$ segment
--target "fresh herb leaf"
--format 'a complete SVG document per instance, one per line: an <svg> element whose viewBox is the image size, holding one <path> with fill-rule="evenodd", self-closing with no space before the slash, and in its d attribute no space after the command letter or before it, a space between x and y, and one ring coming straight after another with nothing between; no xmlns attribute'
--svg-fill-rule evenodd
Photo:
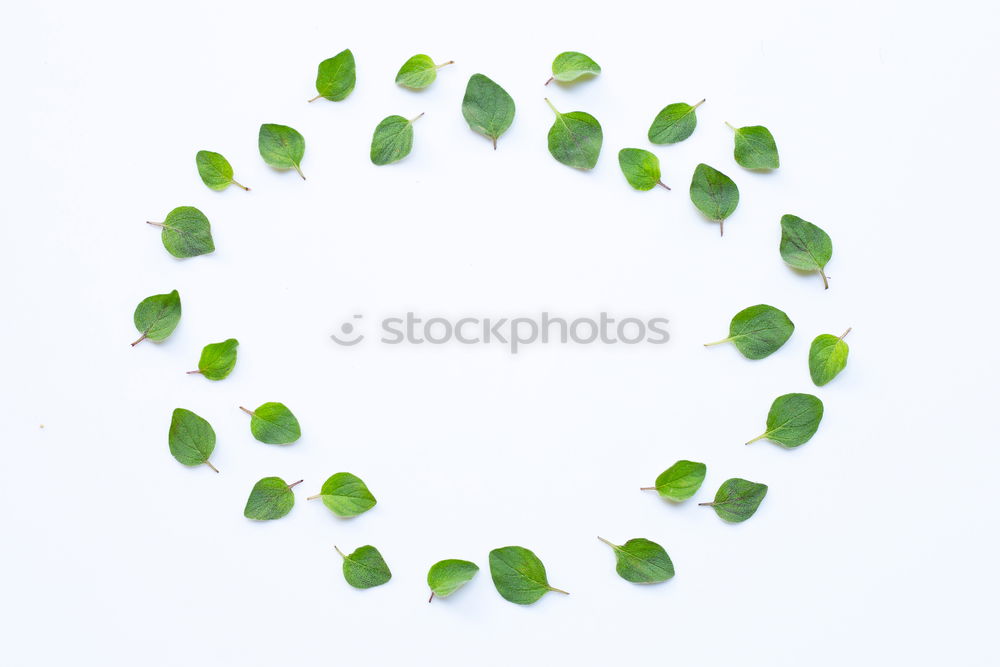
<svg viewBox="0 0 1000 667"><path fill-rule="evenodd" d="M723 223L736 209L739 202L739 190L733 180L721 172L703 163L696 166L690 187L690 197L695 206L708 218L719 223L720 227L720 236L723 236Z"/></svg>
<svg viewBox="0 0 1000 667"><path fill-rule="evenodd" d="M244 511L245 518L262 521L278 519L287 515L294 506L294 495L292 488L303 481L300 480L288 485L280 477L267 477L258 481L254 486L247 501Z"/></svg>
<svg viewBox="0 0 1000 667"><path fill-rule="evenodd" d="M299 423L291 411L281 403L273 402L267 402L252 411L241 406L240 409L251 416L251 431L255 439L266 444L289 444L298 440L301 435Z"/></svg>
<svg viewBox="0 0 1000 667"><path fill-rule="evenodd" d="M737 523L747 520L755 513L766 494L768 489L767 485L753 482L739 478L731 478L723 483L718 490L712 503L699 503L699 505L713 507L717 515L725 521Z"/></svg>
<svg viewBox="0 0 1000 667"><path fill-rule="evenodd" d="M515 105L513 99L503 88L487 77L481 74L474 74L469 79L462 104L462 114L471 129L492 139L494 150L497 146L497 140L512 124L515 114Z"/></svg>
<svg viewBox="0 0 1000 667"><path fill-rule="evenodd" d="M652 123L648 132L648 140L655 144L671 144L679 142L689 137L695 129L697 124L696 109L706 101L704 99L693 105L682 103L676 103L668 105L659 112Z"/></svg>
<svg viewBox="0 0 1000 667"><path fill-rule="evenodd" d="M370 152L370 159L376 165L387 165L398 161L406 157L411 152L414 134L412 124L424 114L422 113L412 119L408 120L402 116L392 115L382 120L375 129L372 140Z"/></svg>
<svg viewBox="0 0 1000 667"><path fill-rule="evenodd" d="M601 537L597 538L613 549L616 557L616 572L625 580L633 583L646 584L660 583L668 580L673 577L675 573L673 564L666 551L659 544L644 538L636 538L628 540L624 545L617 545Z"/></svg>
<svg viewBox="0 0 1000 667"><path fill-rule="evenodd" d="M219 343L208 344L203 348L196 371L189 371L188 374L201 374L208 379L216 381L226 378L234 368L237 357L238 340L231 338Z"/></svg>
<svg viewBox="0 0 1000 667"><path fill-rule="evenodd" d="M656 155L643 149L631 148L620 149L618 156L620 168L631 186L636 190L647 191L659 185L666 189L671 189L661 181L660 161Z"/></svg>
<svg viewBox="0 0 1000 667"><path fill-rule="evenodd" d="M479 570L478 566L470 561L455 559L447 559L438 562L431 566L427 576L427 583L431 590L431 595L428 602L432 601L435 596L442 598L450 596L474 577Z"/></svg>
<svg viewBox="0 0 1000 667"><path fill-rule="evenodd" d="M134 346L144 340L161 341L168 337L174 330L178 324L181 316L181 304L179 294L176 289L167 294L153 295L142 300L135 309L133 319L135 327L142 335L130 345Z"/></svg>
<svg viewBox="0 0 1000 667"><path fill-rule="evenodd" d="M752 360L763 359L778 350L790 337L794 330L794 325L784 312L772 306L761 304L742 309L730 320L729 337L704 345L711 346L732 342L745 357Z"/></svg>
<svg viewBox="0 0 1000 667"><path fill-rule="evenodd" d="M391 578L391 573L386 563L378 550L374 546L366 545L359 548L347 556L336 547L337 552L343 557L343 574L346 581L353 587L360 589L372 588L387 583Z"/></svg>
<svg viewBox="0 0 1000 667"><path fill-rule="evenodd" d="M548 133L548 148L551 155L558 161L568 166L581 169L592 169L598 160L603 140L602 128L596 118L587 113L580 111L569 112L564 114L558 111L546 97L546 102L557 117Z"/></svg>
<svg viewBox="0 0 1000 667"><path fill-rule="evenodd" d="M693 496L698 490L702 484L706 475L707 468L704 463L683 460L679 460L658 476L653 487L644 487L640 490L656 490L661 497L676 502L680 502Z"/></svg>
<svg viewBox="0 0 1000 667"><path fill-rule="evenodd" d="M824 334L817 336L813 341L810 347L808 362L811 378L816 386L823 386L832 380L846 367L849 351L849 347L844 339L851 330L849 327L840 337Z"/></svg>
<svg viewBox="0 0 1000 667"><path fill-rule="evenodd" d="M504 599L517 604L527 605L535 602L549 591L569 594L562 590L549 586L544 564L531 550L517 546L510 546L495 549L489 553L489 560L491 575L497 590Z"/></svg>
<svg viewBox="0 0 1000 667"><path fill-rule="evenodd" d="M353 90L356 83L356 64L353 54L348 48L333 57L325 60L319 64L316 82L316 89L319 94L308 101L311 102L323 98L333 101L343 101Z"/></svg>
<svg viewBox="0 0 1000 667"><path fill-rule="evenodd" d="M223 190L231 185L235 185L246 191L251 190L233 179L234 172L232 167L226 158L220 154L211 151L201 150L196 155L196 163L199 174L206 186L213 190Z"/></svg>
<svg viewBox="0 0 1000 667"><path fill-rule="evenodd" d="M825 273L825 267L832 257L832 242L828 234L819 227L796 216L787 214L781 218L782 234L779 249L782 259L792 268L804 271L818 271L822 277L825 290L829 287L828 277Z"/></svg>
<svg viewBox="0 0 1000 667"><path fill-rule="evenodd" d="M171 255L178 258L185 258L197 256L213 252L215 248L208 219L199 209L189 206L182 206L174 209L168 214L164 222L155 222L147 221L148 224L161 228L161 240L164 246Z"/></svg>
<svg viewBox="0 0 1000 667"><path fill-rule="evenodd" d="M321 499L324 505L339 517L352 517L364 513L376 505L377 501L363 481L355 475L345 472L339 472L327 479L322 486L320 493L309 497L308 500Z"/></svg>
<svg viewBox="0 0 1000 667"><path fill-rule="evenodd" d="M427 87L435 81L438 69L453 64L453 59L438 65L428 56L423 54L419 54L411 57L403 64L396 76L395 81L398 85L413 89L422 89Z"/></svg>
<svg viewBox="0 0 1000 667"><path fill-rule="evenodd" d="M208 421L189 410L178 408L173 411L168 436L168 441L170 452L178 462L188 466L204 464L217 473L219 472L208 460L214 450L216 442L216 434Z"/></svg>
<svg viewBox="0 0 1000 667"><path fill-rule="evenodd" d="M284 170L294 169L304 181L305 177L300 166L305 150L305 142L303 136L296 130L287 126L275 124L262 124L259 131L258 145L260 154L266 163L275 168Z"/></svg>
<svg viewBox="0 0 1000 667"><path fill-rule="evenodd" d="M554 80L562 82L570 82L587 75L597 76L601 71L601 67L592 59L583 53L569 51L558 54L552 64L552 77L545 82L546 86Z"/></svg>
<svg viewBox="0 0 1000 667"><path fill-rule="evenodd" d="M765 432L745 444L749 444L765 438L788 448L800 446L809 440L817 431L824 412L823 402L813 394L791 393L779 397L774 400L767 416Z"/></svg>
<svg viewBox="0 0 1000 667"><path fill-rule="evenodd" d="M779 158L775 140L770 131L765 126L749 126L738 128L726 123L735 133L734 158L739 165L748 169L777 169L779 165Z"/></svg>

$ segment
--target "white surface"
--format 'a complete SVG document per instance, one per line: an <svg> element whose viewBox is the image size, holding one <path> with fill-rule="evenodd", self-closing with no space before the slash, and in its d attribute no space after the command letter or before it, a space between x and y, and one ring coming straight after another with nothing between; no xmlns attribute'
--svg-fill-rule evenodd
<svg viewBox="0 0 1000 667"><path fill-rule="evenodd" d="M618 3L596 7L494 6L444 1L392 10L388 4L175 2L155 9L135 3L28 2L9 9L1 31L6 130L0 211L4 227L3 507L1 644L9 665L594 664L611 661L766 665L985 664L995 611L996 329L996 9L989 3L863 2L807 9L798 3ZM355 312L374 318L409 310L446 315L613 314L670 317L670 345L530 347L515 358L496 347L336 347L326 337ZM672 191L633 192L617 170L616 151L626 145L646 147L645 129L661 105L704 98L696 133L680 145L656 148ZM508 543L529 546L546 562L552 583L571 592L522 609L498 598L486 570L488 550ZM700 346L723 335L733 312L760 301L784 308L798 326L790 343L766 361L746 362L733 348ZM546 155L547 95L563 110L587 109L604 123L604 153L592 174L570 170ZM788 391L815 391L828 413L815 439L795 452L743 441L760 432L771 399ZM835 242L831 290L784 267L777 254L778 218L790 211L827 228ZM468 75L482 71L501 83L517 100L517 118L496 152L465 125L458 109ZM598 534L617 541L643 535L666 545L679 574L664 586L638 587L621 581ZM218 252L175 262L146 224L182 204L198 205L212 220ZM690 172L704 160L736 179L743 197L722 241L686 198ZM219 473L177 465L165 446L169 414L177 405L193 409L215 425ZM132 347L131 312L140 298L175 288L182 294L184 318L169 342ZM362 475L380 500L375 511L341 522L306 497L338 469ZM731 475L768 482L771 492L752 521L730 526L696 505ZM303 440L283 450L254 442L238 405L285 401L303 422ZM306 136L305 181L264 166L255 147L260 122L290 123ZM768 125L777 137L783 168L767 176L736 167L725 122ZM305 480L290 516L261 526L241 517L250 485L266 474ZM421 113L413 155L398 165L376 169L367 159L372 128L385 115ZM710 472L697 500L674 508L638 490L677 458L704 460ZM852 327L850 367L828 387L813 389L804 362L811 337ZM311 103L316 63L347 46L357 55L360 83L346 103ZM360 593L345 585L334 550L379 546L395 574L389 585ZM444 557L471 558L485 569L456 597L428 605L424 578L429 564ZM203 344L231 336L241 341L239 366L222 384L187 375ZM600 78L571 87L543 86L553 55L582 49L605 67ZM193 154L202 147L223 152L252 191L208 191L197 178ZM392 84L398 65L417 52L455 61L429 90L414 94Z"/></svg>

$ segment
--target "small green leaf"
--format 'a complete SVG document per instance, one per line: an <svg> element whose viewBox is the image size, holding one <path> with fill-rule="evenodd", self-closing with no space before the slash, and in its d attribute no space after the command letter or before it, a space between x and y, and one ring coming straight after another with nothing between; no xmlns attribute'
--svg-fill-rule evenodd
<svg viewBox="0 0 1000 667"><path fill-rule="evenodd" d="M832 256L832 242L828 234L819 227L794 215L786 214L781 219L782 234L779 249L782 259L792 268L804 271L818 271L823 279L824 288L828 289L829 283L824 269Z"/></svg>
<svg viewBox="0 0 1000 667"><path fill-rule="evenodd" d="M587 113L580 111L569 112L564 114L558 111L546 97L546 102L557 117L548 133L548 148L551 155L558 161L568 166L583 169L592 169L598 160L603 140L602 128L596 118Z"/></svg>
<svg viewBox="0 0 1000 667"><path fill-rule="evenodd" d="M659 544L644 538L636 538L628 540L624 545L617 545L603 538L597 538L613 549L616 557L616 572L625 580L634 583L645 584L662 583L673 577L675 573L673 564L666 551Z"/></svg>
<svg viewBox="0 0 1000 667"><path fill-rule="evenodd" d="M216 381L226 378L234 368L237 357L238 340L231 338L219 343L208 344L203 348L196 371L189 371L188 374L201 374L208 379Z"/></svg>
<svg viewBox="0 0 1000 667"><path fill-rule="evenodd" d="M336 547L337 552L343 557L343 574L346 581L353 587L360 589L372 588L387 583L391 578L391 573L384 559L375 547L368 545L359 548L347 556Z"/></svg>
<svg viewBox="0 0 1000 667"><path fill-rule="evenodd" d="M268 402L251 411L241 406L240 409L251 416L251 431L255 439L266 444L289 444L298 440L301 435L299 423L291 411L281 403L273 402Z"/></svg>
<svg viewBox="0 0 1000 667"><path fill-rule="evenodd" d="M305 150L305 142L303 136L293 128L287 126L275 124L262 124L259 131L258 145L260 154L266 163L275 168L284 170L294 169L304 181L305 177L300 166Z"/></svg>
<svg viewBox="0 0 1000 667"><path fill-rule="evenodd" d="M382 120L375 129L372 140L370 152L370 159L376 165L387 165L398 161L406 157L411 152L414 134L412 124L424 114L422 113L412 119L408 120L402 116L392 115Z"/></svg>
<svg viewBox="0 0 1000 667"><path fill-rule="evenodd" d="M696 166L690 187L690 197L695 206L707 217L720 223L720 236L723 236L723 223L736 209L739 202L739 190L735 183L727 176L721 172L703 163Z"/></svg>
<svg viewBox="0 0 1000 667"><path fill-rule="evenodd" d="M696 109L706 101L704 99L693 105L682 103L676 103L668 105L659 112L652 123L648 132L648 140L655 144L671 144L679 142L689 137L695 129L697 124Z"/></svg>
<svg viewBox="0 0 1000 667"><path fill-rule="evenodd" d="M778 350L790 337L794 330L794 324L783 311L765 304L759 304L740 311L730 320L729 337L704 345L711 346L732 342L745 357L752 360L763 359Z"/></svg>
<svg viewBox="0 0 1000 667"><path fill-rule="evenodd" d="M658 476L653 487L644 487L640 490L656 490L661 497L676 502L680 502L689 498L695 494L702 484L708 467L703 463L684 460L679 460Z"/></svg>
<svg viewBox="0 0 1000 667"><path fill-rule="evenodd" d="M586 75L597 76L601 71L601 67L592 59L583 53L569 51L558 54L552 64L552 76L544 85L548 85L551 81L570 82Z"/></svg>
<svg viewBox="0 0 1000 667"><path fill-rule="evenodd" d="M824 334L817 336L813 341L810 347L808 362L811 378L816 386L823 386L836 377L846 366L850 347L843 340L852 329L848 328L840 337Z"/></svg>
<svg viewBox="0 0 1000 667"><path fill-rule="evenodd" d="M287 515L294 506L294 495L292 488L302 482L302 479L291 484L286 484L284 480L278 477L267 477L258 481L254 486L247 501L244 511L245 518L262 521L278 519Z"/></svg>
<svg viewBox="0 0 1000 667"><path fill-rule="evenodd" d="M739 478L731 478L723 483L717 491L714 501L709 503L699 503L699 505L713 507L717 515L725 521L736 523L747 520L755 513L766 494L768 489L767 485L752 482Z"/></svg>
<svg viewBox="0 0 1000 667"><path fill-rule="evenodd" d="M618 156L620 168L631 186L636 190L647 191L659 185L666 189L671 189L661 181L660 161L656 155L643 149L631 148L620 149Z"/></svg>
<svg viewBox="0 0 1000 667"><path fill-rule="evenodd" d="M214 450L216 442L216 434L209 422L191 411L182 408L178 408L173 411L168 435L169 450L176 460L185 465L190 466L205 464L215 472L219 472L208 460Z"/></svg>
<svg viewBox="0 0 1000 667"><path fill-rule="evenodd" d="M765 126L751 126L736 128L728 124L735 134L734 158L739 165L748 169L779 169L779 158L775 140L773 136Z"/></svg>
<svg viewBox="0 0 1000 667"><path fill-rule="evenodd" d="M235 185L246 191L251 190L233 179L234 173L232 167L226 158L220 154L211 151L201 150L196 155L196 163L199 174L206 186L213 190L224 190L230 185Z"/></svg>
<svg viewBox="0 0 1000 667"><path fill-rule="evenodd" d="M167 294L153 295L142 300L135 309L133 319L135 327L142 334L137 340L131 343L133 347L143 340L161 341L168 337L174 330L178 324L181 316L181 304L179 294L176 289Z"/></svg>
<svg viewBox="0 0 1000 667"><path fill-rule="evenodd" d="M492 139L494 150L497 146L497 140L512 124L515 114L515 105L513 99L503 88L487 77L481 74L474 74L469 79L462 104L462 114L471 129Z"/></svg>
<svg viewBox="0 0 1000 667"><path fill-rule="evenodd" d="M321 499L324 505L339 517L352 517L364 513L376 505L377 501L363 481L355 475L345 472L340 472L333 475L322 485L320 493L309 497L308 500Z"/></svg>
<svg viewBox="0 0 1000 667"><path fill-rule="evenodd" d="M403 64L396 76L395 82L399 85L413 89L422 89L427 87L435 81L438 69L454 63L452 59L437 66L429 56L423 54L419 54L411 57Z"/></svg>
<svg viewBox="0 0 1000 667"><path fill-rule="evenodd" d="M569 593L549 586L545 568L541 560L530 550L517 546L509 546L495 549L489 553L489 560L491 575L497 590L504 599L517 604L527 605L535 602L548 592Z"/></svg>
<svg viewBox="0 0 1000 667"><path fill-rule="evenodd" d="M178 258L186 258L212 253L215 249L208 219L199 209L189 206L182 206L174 209L168 214L164 222L148 222L146 223L161 228L161 240L164 246L171 255Z"/></svg>
<svg viewBox="0 0 1000 667"><path fill-rule="evenodd" d="M308 101L311 102L323 98L333 101L343 101L353 90L356 83L356 64L353 54L348 48L333 57L325 60L319 64L316 82L316 89L319 94Z"/></svg>
<svg viewBox="0 0 1000 667"><path fill-rule="evenodd" d="M791 393L779 397L774 400L767 416L766 431L745 444L749 444L765 438L788 448L800 446L809 440L817 431L824 412L823 402L813 394Z"/></svg>
<svg viewBox="0 0 1000 667"><path fill-rule="evenodd" d="M442 598L450 596L474 577L479 570L478 566L470 561L455 559L447 559L438 562L431 566L427 576L427 583L431 590L431 595L428 602L432 601L435 596Z"/></svg>

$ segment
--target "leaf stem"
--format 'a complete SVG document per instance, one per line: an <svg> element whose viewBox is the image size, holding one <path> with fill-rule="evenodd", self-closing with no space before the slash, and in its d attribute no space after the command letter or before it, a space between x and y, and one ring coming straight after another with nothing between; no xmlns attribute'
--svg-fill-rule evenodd
<svg viewBox="0 0 1000 667"><path fill-rule="evenodd" d="M819 272L823 280L824 285L824 289L829 289L829 286L828 277L825 273L822 268L819 271Z"/></svg>
<svg viewBox="0 0 1000 667"><path fill-rule="evenodd" d="M324 96L321 94L311 99L307 100L308 103L311 103L319 99Z"/></svg>
<svg viewBox="0 0 1000 667"><path fill-rule="evenodd" d="M720 236L721 238L724 234L724 219L722 219L718 221L720 226Z"/></svg>
<svg viewBox="0 0 1000 667"><path fill-rule="evenodd" d="M553 77L551 77L546 81L544 85L546 86L550 84L554 79L554 75Z"/></svg>
<svg viewBox="0 0 1000 667"><path fill-rule="evenodd" d="M187 371L186 374L199 374L203 372L200 370L193 370L191 371Z"/></svg>
<svg viewBox="0 0 1000 667"><path fill-rule="evenodd" d="M715 502L706 502L702 503L698 503L699 506L714 506L715 504Z"/></svg>
<svg viewBox="0 0 1000 667"><path fill-rule="evenodd" d="M561 594L569 595L569 592L568 592L564 590L549 586L548 590L552 592L563 593Z"/></svg>
<svg viewBox="0 0 1000 667"><path fill-rule="evenodd" d="M146 339L147 335L147 333L143 333L138 339L131 343L132 348L141 342Z"/></svg>
<svg viewBox="0 0 1000 667"><path fill-rule="evenodd" d="M724 121L726 126L728 127L735 132L738 129L726 121Z"/></svg>
<svg viewBox="0 0 1000 667"><path fill-rule="evenodd" d="M449 65L454 64L455 60L450 60L448 61L443 63L435 66L436 69L439 69Z"/></svg>
<svg viewBox="0 0 1000 667"><path fill-rule="evenodd" d="M434 592L432 591L430 596L428 600L428 603L431 603L433 600L435 596Z"/></svg>
<svg viewBox="0 0 1000 667"><path fill-rule="evenodd" d="M210 461L206 459L205 464L212 470L216 473L219 473L219 471Z"/></svg>
<svg viewBox="0 0 1000 667"><path fill-rule="evenodd" d="M291 489L299 484L300 484L304 481L300 479L301 480L299 480L288 485L288 489Z"/></svg>
<svg viewBox="0 0 1000 667"><path fill-rule="evenodd" d="M424 112L421 112L420 114L409 121L411 124L415 122L417 120L421 118L424 114Z"/></svg>
<svg viewBox="0 0 1000 667"><path fill-rule="evenodd" d="M250 191L250 188L247 187L238 182L234 179L231 179L231 183L241 188L245 191Z"/></svg>
<svg viewBox="0 0 1000 667"><path fill-rule="evenodd" d="M305 498L309 501L314 500L321 497L323 493L319 493Z"/></svg>
<svg viewBox="0 0 1000 667"><path fill-rule="evenodd" d="M347 559L347 556L335 545L334 547L338 554L345 560Z"/></svg>
<svg viewBox="0 0 1000 667"><path fill-rule="evenodd" d="M717 341L704 344L704 346L712 346L722 344L724 343L731 342L732 338L733 337L727 337L727 338Z"/></svg>
<svg viewBox="0 0 1000 667"><path fill-rule="evenodd" d="M495 137L491 137L493 144L494 151L495 150L497 150L497 138Z"/></svg>
<svg viewBox="0 0 1000 667"><path fill-rule="evenodd" d="M617 548L618 545L616 545L611 542L603 537L597 536L597 539L609 546L613 548Z"/></svg>
<svg viewBox="0 0 1000 667"><path fill-rule="evenodd" d="M163 223L158 222L146 221L149 225L160 227L165 227L165 224Z"/></svg>
<svg viewBox="0 0 1000 667"><path fill-rule="evenodd" d="M293 166L295 170L300 176L302 180L306 180L306 178L300 168L298 164L294 164Z"/></svg>
<svg viewBox="0 0 1000 667"><path fill-rule="evenodd" d="M706 99L702 99L702 100L693 105L692 104L692 109L696 109L704 103L705 103Z"/></svg>
<svg viewBox="0 0 1000 667"><path fill-rule="evenodd" d="M672 189L661 181L657 181L657 184L669 191Z"/></svg>
<svg viewBox="0 0 1000 667"><path fill-rule="evenodd" d="M650 486L652 487L640 487L640 489L638 490L644 491L653 490L657 490L655 486Z"/></svg>
<svg viewBox="0 0 1000 667"><path fill-rule="evenodd" d="M842 340L851 332L852 328L853 327L849 327L838 339L838 340Z"/></svg>
<svg viewBox="0 0 1000 667"><path fill-rule="evenodd" d="M239 409L251 416L254 416L254 412L245 408L246 407L240 406L239 405Z"/></svg>
<svg viewBox="0 0 1000 667"><path fill-rule="evenodd" d="M558 116L562 115L554 106L550 101L548 98L544 98L545 101L553 112Z"/></svg>
<svg viewBox="0 0 1000 667"><path fill-rule="evenodd" d="M756 437L745 443L747 445L751 444L767 437L768 433L766 432Z"/></svg>

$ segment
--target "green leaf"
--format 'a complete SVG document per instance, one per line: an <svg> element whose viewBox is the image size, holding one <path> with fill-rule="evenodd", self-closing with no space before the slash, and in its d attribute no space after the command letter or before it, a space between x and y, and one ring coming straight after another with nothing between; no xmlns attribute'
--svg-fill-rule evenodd
<svg viewBox="0 0 1000 667"><path fill-rule="evenodd" d="M336 547L337 552L343 557L343 574L346 581L352 586L359 589L365 589L375 587L387 583L391 578L391 572L378 550L374 546L366 545L359 548L347 556Z"/></svg>
<svg viewBox="0 0 1000 667"><path fill-rule="evenodd" d="M708 467L703 463L684 460L679 460L658 476L653 487L644 487L640 490L656 490L662 498L678 502L688 499L696 493L702 484Z"/></svg>
<svg viewBox="0 0 1000 667"><path fill-rule="evenodd" d="M246 191L251 190L233 179L234 173L232 167L226 158L220 154L211 151L201 150L196 155L196 162L199 174L206 186L213 190L224 190L230 185L235 185Z"/></svg>
<svg viewBox="0 0 1000 667"><path fill-rule="evenodd" d="M729 337L704 345L711 346L732 342L745 357L752 360L763 359L778 350L790 337L794 330L794 324L783 311L765 304L759 304L740 311L730 320Z"/></svg>
<svg viewBox="0 0 1000 667"><path fill-rule="evenodd" d="M471 129L492 139L494 150L497 146L497 140L512 124L515 114L515 105L513 99L503 88L487 77L481 74L474 74L469 79L462 104L462 114Z"/></svg>
<svg viewBox="0 0 1000 667"><path fill-rule="evenodd" d="M258 520L272 520L282 518L290 512L294 505L294 495L292 488L302 482L302 479L291 484L286 484L284 480L278 477L267 477L258 481L251 491L244 510L244 516L249 519Z"/></svg>
<svg viewBox="0 0 1000 667"><path fill-rule="evenodd" d="M576 111L563 114L558 111L546 97L546 102L555 114L556 118L548 134L548 149L554 158L565 165L581 169L592 169L598 160L603 140L602 128L596 118L582 111Z"/></svg>
<svg viewBox="0 0 1000 667"><path fill-rule="evenodd" d="M650 127L648 133L648 140L655 144L672 144L682 141L690 136L695 129L697 124L696 109L706 101L704 99L693 105L682 103L676 103L668 105L659 112Z"/></svg>
<svg viewBox="0 0 1000 667"><path fill-rule="evenodd" d="M189 206L182 206L174 209L168 214L164 222L148 222L146 223L161 228L161 239L164 246L171 255L178 258L185 258L197 256L213 252L215 248L208 219L199 209Z"/></svg>
<svg viewBox="0 0 1000 667"><path fill-rule="evenodd" d="M717 515L726 521L737 523L749 519L756 511L767 493L768 487L764 484L755 483L741 478L731 478L723 483L717 491L714 501L709 503L699 503L699 505L713 507Z"/></svg>
<svg viewBox="0 0 1000 667"><path fill-rule="evenodd" d="M824 334L817 336L813 341L810 347L808 362L811 378L816 386L822 386L833 380L846 366L850 347L843 340L852 329L848 328L840 337Z"/></svg>
<svg viewBox="0 0 1000 667"><path fill-rule="evenodd" d="M414 134L412 124L424 114L420 113L417 117L409 120L401 116L393 115L382 120L375 129L372 140L370 152L370 159L376 165L387 165L398 161L406 157L411 152Z"/></svg>
<svg viewBox="0 0 1000 667"><path fill-rule="evenodd" d="M495 549L489 553L489 560L491 575L497 590L504 599L517 604L527 605L535 602L549 591L569 594L562 590L549 586L545 568L541 560L530 550L516 545Z"/></svg>
<svg viewBox="0 0 1000 667"><path fill-rule="evenodd" d="M794 215L786 214L781 219L782 234L779 249L782 259L792 268L805 271L819 271L825 288L829 287L828 278L824 270L832 255L832 242L828 234L819 227Z"/></svg>
<svg viewBox="0 0 1000 667"><path fill-rule="evenodd" d="M617 545L603 538L597 538L613 549L616 557L616 572L625 580L634 583L645 584L662 583L673 577L675 573L673 564L666 551L659 544L644 538L636 538L628 540L624 545Z"/></svg>
<svg viewBox="0 0 1000 667"><path fill-rule="evenodd" d="M431 590L431 595L428 602L432 601L435 596L442 598L450 596L474 577L479 570L478 566L470 561L455 559L446 559L438 562L431 566L427 576L427 583Z"/></svg>
<svg viewBox="0 0 1000 667"><path fill-rule="evenodd" d="M174 330L178 324L181 316L181 304L179 294L176 289L167 294L153 295L142 300L135 309L133 319L135 327L142 334L137 340L131 343L133 347L143 340L161 341L168 337Z"/></svg>
<svg viewBox="0 0 1000 667"><path fill-rule="evenodd" d="M205 464L215 472L219 472L208 460L214 450L216 442L216 434L209 422L191 411L182 408L178 408L173 411L168 435L169 450L176 460L185 465L190 466Z"/></svg>
<svg viewBox="0 0 1000 667"><path fill-rule="evenodd" d="M813 394L791 393L775 398L768 413L765 432L745 444L749 444L765 438L788 448L800 446L809 440L817 431L824 412L823 402Z"/></svg>
<svg viewBox="0 0 1000 667"><path fill-rule="evenodd" d="M340 472L333 475L322 485L320 493L309 497L308 500L321 499L324 505L339 517L352 517L364 513L376 505L377 501L363 481L355 475L345 472Z"/></svg>
<svg viewBox="0 0 1000 667"><path fill-rule="evenodd" d="M586 75L595 76L601 73L601 67L592 59L583 53L569 51L558 54L552 64L552 76L545 85L549 84L552 80L563 82L570 82Z"/></svg>
<svg viewBox="0 0 1000 667"><path fill-rule="evenodd" d="M736 128L728 124L735 134L734 158L739 165L748 169L777 169L779 165L779 158L775 140L773 136L765 126L749 126Z"/></svg>
<svg viewBox="0 0 1000 667"><path fill-rule="evenodd" d="M316 89L319 94L308 102L312 102L320 98L324 98L333 101L343 101L353 90L356 83L356 64L353 54L348 48L333 57L325 60L319 64L316 82Z"/></svg>
<svg viewBox="0 0 1000 667"><path fill-rule="evenodd" d="M201 374L208 379L216 381L226 378L234 368L237 357L238 340L231 338L219 343L208 344L203 348L196 371L189 371L188 374Z"/></svg>
<svg viewBox="0 0 1000 667"><path fill-rule="evenodd" d="M298 440L301 435L299 423L291 411L281 403L273 402L268 402L251 411L241 406L240 409L251 416L251 431L255 439L266 444L289 444Z"/></svg>
<svg viewBox="0 0 1000 667"><path fill-rule="evenodd" d="M423 54L419 54L411 57L403 64L396 76L395 81L398 85L413 89L422 89L427 87L435 81L438 69L454 63L452 59L437 66L429 56Z"/></svg>
<svg viewBox="0 0 1000 667"><path fill-rule="evenodd" d="M268 165L283 170L294 169L304 181L305 177L300 167L305 149L305 142L303 136L291 127L275 124L262 124L259 131L258 145L261 156Z"/></svg>
<svg viewBox="0 0 1000 667"><path fill-rule="evenodd" d="M695 206L707 217L720 223L720 236L723 236L723 223L736 209L739 202L739 191L735 183L727 176L721 172L703 163L696 166L690 187L690 197Z"/></svg>
<svg viewBox="0 0 1000 667"><path fill-rule="evenodd" d="M631 148L620 149L618 156L620 168L631 186L638 190L647 191L659 185L666 189L671 189L661 181L660 161L656 155L643 149Z"/></svg>

